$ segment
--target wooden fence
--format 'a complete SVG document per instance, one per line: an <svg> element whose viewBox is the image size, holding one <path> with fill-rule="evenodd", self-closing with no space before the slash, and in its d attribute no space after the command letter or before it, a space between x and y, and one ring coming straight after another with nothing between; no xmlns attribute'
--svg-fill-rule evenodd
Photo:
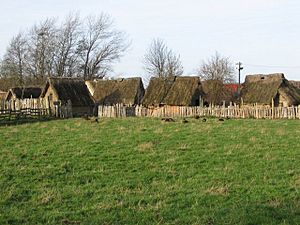
<svg viewBox="0 0 300 225"><path fill-rule="evenodd" d="M176 106L152 107L147 108L142 106L129 107L118 105L113 106L99 106L98 111L98 117L129 117L133 116L142 117L193 117L198 116L203 117L242 118L267 119L300 119L300 106L284 107L269 107L265 106L241 107L236 106L222 107L214 106L216 107L194 107Z"/></svg>
<svg viewBox="0 0 300 225"><path fill-rule="evenodd" d="M52 109L48 109L52 115L53 116L59 118L72 118L73 116L72 106L71 101L68 101L67 104L61 104L61 102L54 102L54 105Z"/></svg>
<svg viewBox="0 0 300 225"><path fill-rule="evenodd" d="M8 109L4 110L0 110L0 121L7 120L11 120L16 119L16 120L20 119L33 118L40 118L49 116L48 110L46 109L37 109L23 108L25 109L16 110Z"/></svg>
<svg viewBox="0 0 300 225"><path fill-rule="evenodd" d="M68 118L72 117L72 105L70 101L67 102L67 104L61 104L61 102L54 102L51 108L50 105L45 99L17 99L15 100L6 101L4 100L0 100L0 114L1 118L21 118L30 116L35 117L44 116L62 118Z"/></svg>
<svg viewBox="0 0 300 225"><path fill-rule="evenodd" d="M20 99L6 101L4 100L0 100L0 110L19 110L28 108L33 109L44 109L48 108L48 107L45 100L43 99L39 99L27 98L29 99L24 99L20 100Z"/></svg>

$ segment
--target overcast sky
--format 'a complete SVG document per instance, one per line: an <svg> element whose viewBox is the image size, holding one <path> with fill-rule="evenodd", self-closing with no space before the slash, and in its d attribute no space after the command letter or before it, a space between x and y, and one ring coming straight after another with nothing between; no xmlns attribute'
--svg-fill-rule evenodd
<svg viewBox="0 0 300 225"><path fill-rule="evenodd" d="M155 0L28 0L0 0L1 5L0 22L0 52L1 58L11 38L21 30L25 30L40 21L49 17L56 17L62 19L71 12L79 12L82 17L91 14L97 14L104 12L112 16L118 29L125 31L132 43L131 48L115 67L114 76L144 76L142 59L150 43L153 38L162 38L175 52L180 54L186 75L194 74L199 64L217 51L222 55L230 57L233 62L242 61L244 65L243 78L245 74L260 73L285 72L286 78L300 80L300 0L294 0Z"/></svg>

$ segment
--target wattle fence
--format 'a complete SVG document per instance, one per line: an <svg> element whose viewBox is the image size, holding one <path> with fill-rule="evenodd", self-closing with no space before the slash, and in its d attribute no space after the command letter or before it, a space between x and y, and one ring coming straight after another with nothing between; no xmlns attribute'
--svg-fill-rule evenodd
<svg viewBox="0 0 300 225"><path fill-rule="evenodd" d="M182 117L180 118L189 117L194 117L198 116L202 117L235 118L239 119L242 118L265 119L300 119L300 106L284 107L256 106L246 106L240 107L236 105L227 107L221 106L206 107L194 106L190 107L182 106L145 107L143 106L124 106L119 104L112 106L98 106L98 116L101 118L111 118L134 117ZM67 104L63 105L56 101L52 107L43 99L25 99L23 100L0 101L0 119L4 119L33 117L37 118L42 117L47 117L68 118L72 117L72 105L70 101Z"/></svg>
<svg viewBox="0 0 300 225"><path fill-rule="evenodd" d="M31 117L37 118L44 117L69 118L72 117L72 105L70 101L67 104L63 105L59 102L55 102L54 106L50 107L50 106L45 99L18 99L16 100L11 100L7 101L3 100L0 100L0 119L4 120L19 119Z"/></svg>
<svg viewBox="0 0 300 225"><path fill-rule="evenodd" d="M40 99L28 98L29 99L24 99L20 100L20 99L5 101L7 100L0 100L0 110L19 110L27 108L32 109L46 109L47 107L46 101L44 99Z"/></svg>
<svg viewBox="0 0 300 225"><path fill-rule="evenodd" d="M204 117L235 118L239 119L242 118L265 119L300 119L300 106L284 107L255 106L251 107L240 107L236 106L222 107L217 106L211 107L203 107L193 106L194 107L179 106L148 107L138 106L130 107L119 105L115 105L113 106L99 106L98 111L98 116L101 118L111 118L134 117L182 117L193 117L197 116Z"/></svg>

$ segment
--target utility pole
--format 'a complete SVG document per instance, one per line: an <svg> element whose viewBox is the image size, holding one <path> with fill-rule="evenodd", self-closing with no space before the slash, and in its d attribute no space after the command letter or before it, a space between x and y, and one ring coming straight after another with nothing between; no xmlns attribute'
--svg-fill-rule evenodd
<svg viewBox="0 0 300 225"><path fill-rule="evenodd" d="M241 70L243 70L242 64L243 63L240 62L236 63L236 68L238 71L238 96L240 97L241 82L241 78L240 80L241 76Z"/></svg>

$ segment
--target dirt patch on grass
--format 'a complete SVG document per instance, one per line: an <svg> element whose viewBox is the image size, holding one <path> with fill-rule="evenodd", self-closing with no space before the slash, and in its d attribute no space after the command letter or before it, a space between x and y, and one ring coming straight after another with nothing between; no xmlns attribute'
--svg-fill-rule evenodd
<svg viewBox="0 0 300 225"><path fill-rule="evenodd" d="M251 137L250 137L249 141L253 143L256 143L257 142L257 138L253 136Z"/></svg>
<svg viewBox="0 0 300 225"><path fill-rule="evenodd" d="M279 208L282 204L283 203L279 200L277 199L273 199L271 200L266 204L269 206L273 208Z"/></svg>
<svg viewBox="0 0 300 225"><path fill-rule="evenodd" d="M64 130L70 132L78 130L77 129L73 127L68 126L70 125L65 125L64 128Z"/></svg>
<svg viewBox="0 0 300 225"><path fill-rule="evenodd" d="M145 152L152 151L154 147L154 143L152 142L145 142L140 144L135 148L140 152Z"/></svg>
<svg viewBox="0 0 300 225"><path fill-rule="evenodd" d="M294 181L294 187L299 188L300 188L300 176L297 176L295 180Z"/></svg>
<svg viewBox="0 0 300 225"><path fill-rule="evenodd" d="M225 186L213 186L205 191L207 194L214 195L218 195L225 196L229 195L229 188L226 184Z"/></svg>
<svg viewBox="0 0 300 225"><path fill-rule="evenodd" d="M277 137L278 136L282 136L286 135L286 130L282 128L278 129L277 129L275 133Z"/></svg>
<svg viewBox="0 0 300 225"><path fill-rule="evenodd" d="M79 127L81 127L82 126L84 121L82 120L77 120L74 124L74 126Z"/></svg>
<svg viewBox="0 0 300 225"><path fill-rule="evenodd" d="M159 127L153 131L155 132L153 133L158 134L162 134L164 130L162 129L164 128Z"/></svg>
<svg viewBox="0 0 300 225"><path fill-rule="evenodd" d="M189 145L185 143L183 143L179 145L179 150L186 150L190 149Z"/></svg>
<svg viewBox="0 0 300 225"><path fill-rule="evenodd" d="M55 199L58 199L59 198L56 193L52 190L48 189L46 189L40 194L39 198L39 202L42 204L47 204L51 202Z"/></svg>

